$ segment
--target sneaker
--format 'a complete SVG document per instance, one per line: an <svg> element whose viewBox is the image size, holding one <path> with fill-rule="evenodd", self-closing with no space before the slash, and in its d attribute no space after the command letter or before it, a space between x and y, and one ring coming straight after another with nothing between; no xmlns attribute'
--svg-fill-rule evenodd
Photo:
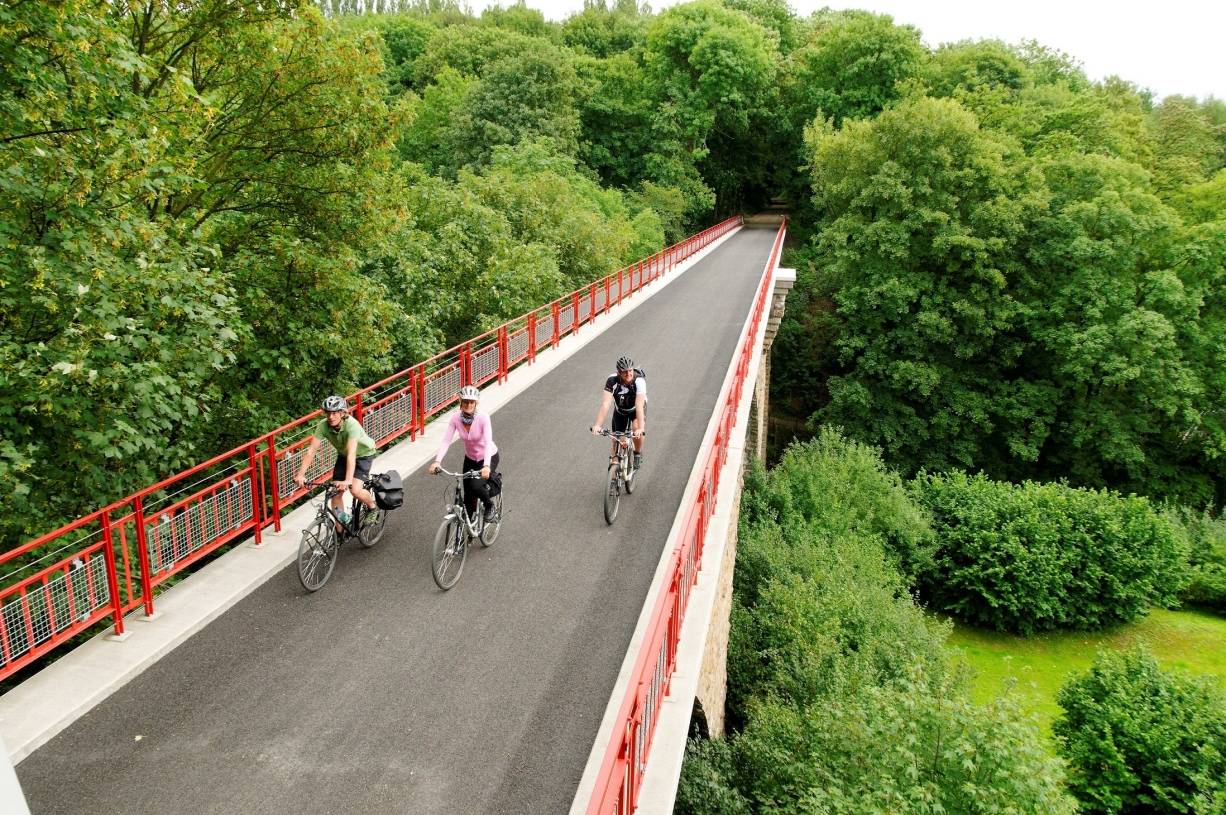
<svg viewBox="0 0 1226 815"><path fill-rule="evenodd" d="M485 508L483 518L485 524L489 524L494 523L497 519L497 511L495 506L491 504L491 505Z"/></svg>
<svg viewBox="0 0 1226 815"><path fill-rule="evenodd" d="M643 454L635 452L634 457L634 467L636 470L640 468L643 462Z"/></svg>

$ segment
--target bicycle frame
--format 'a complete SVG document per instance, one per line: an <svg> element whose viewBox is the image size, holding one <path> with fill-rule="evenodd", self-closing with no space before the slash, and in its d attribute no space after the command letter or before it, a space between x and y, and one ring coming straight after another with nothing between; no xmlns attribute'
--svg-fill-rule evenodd
<svg viewBox="0 0 1226 815"><path fill-rule="evenodd" d="M464 479L481 479L480 471L452 472L440 466L438 472L451 477L455 480L452 490L452 499L447 505L445 516L453 515L461 519L474 537L480 534L480 530L476 526L482 516L480 512L469 512L464 496L463 483Z"/></svg>

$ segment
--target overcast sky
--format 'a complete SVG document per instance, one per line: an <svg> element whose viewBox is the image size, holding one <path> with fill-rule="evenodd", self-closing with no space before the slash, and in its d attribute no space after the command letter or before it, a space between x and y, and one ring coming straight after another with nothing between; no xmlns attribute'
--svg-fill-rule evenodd
<svg viewBox="0 0 1226 815"><path fill-rule="evenodd" d="M791 7L803 17L822 7L863 9L891 15L897 22L917 26L930 46L963 39L998 38L1012 43L1031 38L1080 60L1092 80L1116 74L1160 95L1177 94L1226 99L1226 3L1221 0L1161 0L1154 2L1087 0L910 0L863 0L859 2L791 0ZM583 8L583 0L527 0L527 4L544 12L548 19L560 20ZM488 5L508 5L487 0L468 0L476 12ZM681 0L649 0L656 12Z"/></svg>

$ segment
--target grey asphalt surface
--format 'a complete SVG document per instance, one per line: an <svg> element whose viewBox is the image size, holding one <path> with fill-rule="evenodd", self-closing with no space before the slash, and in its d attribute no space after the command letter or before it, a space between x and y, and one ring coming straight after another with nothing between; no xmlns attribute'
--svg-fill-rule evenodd
<svg viewBox="0 0 1226 815"><path fill-rule="evenodd" d="M774 230L744 230L493 415L494 437L502 452L508 514L495 547L471 550L459 584L447 594L437 590L429 574L429 555L448 481L418 472L405 474L406 506L391 517L385 537L373 550L346 544L329 583L318 594L304 594L291 565L19 764L16 770L34 815L222 813L565 813L571 803L672 522L774 237ZM613 361L628 352L645 368L649 383L648 432L641 481L612 528L604 523L601 507L608 442L586 434ZM463 452L457 440L444 463L456 470Z"/></svg>

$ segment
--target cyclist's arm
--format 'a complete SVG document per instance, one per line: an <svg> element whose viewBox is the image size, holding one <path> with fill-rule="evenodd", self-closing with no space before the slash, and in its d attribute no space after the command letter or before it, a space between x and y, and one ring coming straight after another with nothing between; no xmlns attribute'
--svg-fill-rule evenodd
<svg viewBox="0 0 1226 815"><path fill-rule="evenodd" d="M304 454L296 480L305 480L306 473L313 462L320 444L320 438L313 436Z"/></svg>
<svg viewBox="0 0 1226 815"><path fill-rule="evenodd" d="M609 391L604 391L601 402L593 427L598 429L602 426L606 416L612 403L612 393Z"/></svg>
<svg viewBox="0 0 1226 815"><path fill-rule="evenodd" d="M446 453L449 447L454 440L457 432L457 418L458 414L453 414L448 423L444 438L436 454L434 461L435 464L440 464Z"/></svg>
<svg viewBox="0 0 1226 815"><path fill-rule="evenodd" d="M636 397L635 409L634 430L642 433L645 429L645 409L646 395L640 392Z"/></svg>

